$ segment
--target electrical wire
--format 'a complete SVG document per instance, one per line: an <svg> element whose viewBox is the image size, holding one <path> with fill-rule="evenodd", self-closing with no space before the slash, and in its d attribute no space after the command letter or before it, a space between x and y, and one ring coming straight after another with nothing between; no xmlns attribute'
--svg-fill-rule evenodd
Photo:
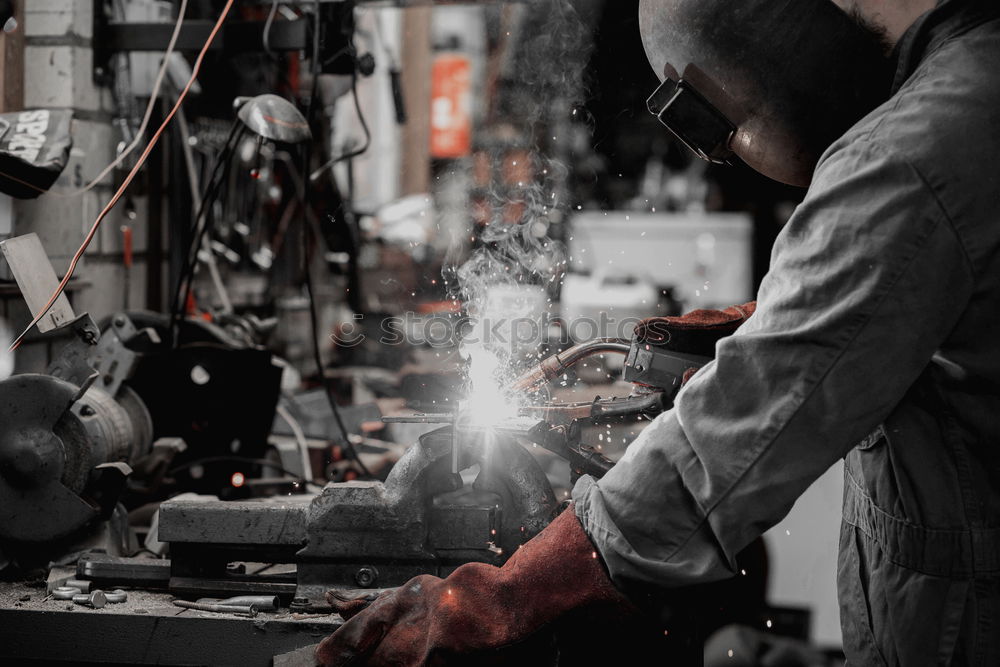
<svg viewBox="0 0 1000 667"><path fill-rule="evenodd" d="M344 443L344 447L366 477L370 478L374 477L362 460L350 437L340 411L333 394L329 379L326 375L320 352L319 338L317 333L318 319L310 269L308 265L308 253L304 251L305 272L304 270L305 285L310 314L310 331L312 343L313 360L317 367L322 385ZM303 229L303 250L308 251L308 235L304 224Z"/></svg>
<svg viewBox="0 0 1000 667"><path fill-rule="evenodd" d="M318 486L306 479L302 476L290 471L279 464L266 459L258 459L231 455L227 456L215 456L198 459L185 463L169 470L166 474L171 476L194 467L207 464L221 462L241 462L250 465L257 465L273 469L303 484Z"/></svg>
<svg viewBox="0 0 1000 667"><path fill-rule="evenodd" d="M270 59L276 59L270 47L270 34L277 11L279 6L280 0L273 0L272 4L264 25L262 39L263 48Z"/></svg>
<svg viewBox="0 0 1000 667"><path fill-rule="evenodd" d="M227 0L226 5L198 56L192 70L192 74L172 109L164 120L115 194L96 219L81 245L73 257L65 275L45 306L36 314L31 322L10 347L9 351L16 350L33 327L45 316L62 293L73 275L80 260L95 236L102 222L122 197L135 178L187 96L199 73L205 56L230 12L235 0Z"/></svg>
<svg viewBox="0 0 1000 667"><path fill-rule="evenodd" d="M352 94L357 115L365 135L365 141L363 145L357 149L335 157L320 167L311 174L309 178L310 182L316 182L324 172L341 162L349 160L364 154L370 148L372 140L372 136L361 106L357 90L357 72L352 72Z"/></svg>
<svg viewBox="0 0 1000 667"><path fill-rule="evenodd" d="M295 440L302 460L303 470L303 477L311 479L313 478L311 462L308 449L308 444L304 433L299 423L283 405L279 402L276 409L277 414L286 422L292 431Z"/></svg>
<svg viewBox="0 0 1000 667"><path fill-rule="evenodd" d="M38 192L59 198L67 198L79 196L89 191L98 185L109 173L120 165L136 148L140 143L147 129L154 110L159 100L162 85L169 67L169 62L174 52L185 19L188 0L181 0L176 23L167 47L164 52L162 62L154 82L144 116L133 140L118 156L87 184L77 189L66 192L47 190L1 171L1 176Z"/></svg>
<svg viewBox="0 0 1000 667"><path fill-rule="evenodd" d="M179 341L178 328L189 298L199 251L210 228L207 216L228 176L232 163L231 156L244 132L244 127L239 120L235 120L215 162L191 228L191 240L184 257L184 261L172 304L170 323L171 343L175 348Z"/></svg>
<svg viewBox="0 0 1000 667"><path fill-rule="evenodd" d="M326 375L320 352L320 346L318 332L318 318L309 260L309 251L307 217L309 179L305 178L299 187L303 210L302 243L302 254L304 281L310 313L310 329L313 357L319 376L320 381L341 435L345 449L364 475L371 480L374 476L362 460L350 437L334 395L330 380ZM306 118L310 120L318 89L318 79L320 72L320 0L315 0L315 28L313 32L312 73L312 85L306 109ZM303 152L303 168L301 172L303 176L307 175L310 153L306 148Z"/></svg>
<svg viewBox="0 0 1000 667"><path fill-rule="evenodd" d="M182 108L177 115L177 127L179 131L181 148L188 176L190 190L192 198L192 212L196 220L202 202L198 180L198 175L190 139L190 132L186 117ZM233 313L234 309L227 290L223 282L213 254L209 253L206 263L208 267L223 313Z"/></svg>

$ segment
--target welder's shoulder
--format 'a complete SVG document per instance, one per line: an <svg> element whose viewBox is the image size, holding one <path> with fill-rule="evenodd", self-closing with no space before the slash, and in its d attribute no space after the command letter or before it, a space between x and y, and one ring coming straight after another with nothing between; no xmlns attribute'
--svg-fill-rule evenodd
<svg viewBox="0 0 1000 667"><path fill-rule="evenodd" d="M995 32L991 41L972 37L954 39L941 45L922 62L893 98L886 103L873 118L869 138L898 152L915 166L934 187L942 187L957 182L968 188L966 177L979 176L993 181L981 180L980 188L996 191L1000 176L997 171L984 169L1000 152L1000 68L1000 32Z"/></svg>
<svg viewBox="0 0 1000 667"><path fill-rule="evenodd" d="M946 42L929 54L895 95L854 127L830 149L824 159L836 159L837 154L853 155L862 162L877 154L877 159L905 166L964 236L981 237L996 231L995 217L1000 209L1000 170L994 167L1000 153L1000 33L999 23L997 28L959 37Z"/></svg>

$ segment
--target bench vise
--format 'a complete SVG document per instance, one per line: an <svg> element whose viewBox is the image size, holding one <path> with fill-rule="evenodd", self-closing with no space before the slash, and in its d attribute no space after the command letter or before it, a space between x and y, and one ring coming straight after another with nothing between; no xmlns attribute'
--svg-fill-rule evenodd
<svg viewBox="0 0 1000 667"><path fill-rule="evenodd" d="M159 516L159 540L171 544L170 590L181 595L273 594L291 601L294 609L319 611L329 608L324 596L328 589L373 590L398 586L420 573L444 576L468 561L501 565L519 546L542 530L557 513L557 502L547 478L535 459L514 438L493 432L451 425L424 435L394 467L385 482L358 481L328 484L318 495L226 502L200 497L179 497L162 503ZM252 574L233 563L294 564L294 573ZM453 445L461 438L458 467L462 472L478 467L474 482L467 484L454 472Z"/></svg>

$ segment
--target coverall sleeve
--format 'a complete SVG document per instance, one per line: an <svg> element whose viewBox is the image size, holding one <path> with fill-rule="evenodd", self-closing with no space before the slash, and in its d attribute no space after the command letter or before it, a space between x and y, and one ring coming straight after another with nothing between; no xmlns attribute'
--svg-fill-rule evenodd
<svg viewBox="0 0 1000 667"><path fill-rule="evenodd" d="M716 360L703 368L678 395L674 409L660 416L632 443L621 461L599 482L583 477L573 491L577 515L601 554L615 583L624 591L671 588L722 579L735 573L735 554L784 517L807 487L887 417L955 326L973 291L972 268L949 219L920 173L890 149L864 140L827 153L807 196L780 235L773 250L771 270L760 288L756 312L734 335L718 343Z"/></svg>

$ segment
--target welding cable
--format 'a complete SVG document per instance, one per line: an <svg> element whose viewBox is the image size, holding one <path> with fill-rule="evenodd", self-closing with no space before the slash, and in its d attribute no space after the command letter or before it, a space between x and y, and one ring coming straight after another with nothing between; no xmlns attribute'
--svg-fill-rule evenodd
<svg viewBox="0 0 1000 667"><path fill-rule="evenodd" d="M102 222L122 197L139 172L186 98L200 71L205 56L230 12L235 0L227 0L225 7L201 50L193 67L191 76L179 95L176 103L155 133L115 194L97 217L81 245L73 257L66 273L59 285L45 305L10 347L8 351L16 351L30 330L45 316L62 293L73 275L80 260L95 236Z"/></svg>
<svg viewBox="0 0 1000 667"><path fill-rule="evenodd" d="M630 343L627 339L609 338L601 338L579 344L548 358L528 371L512 383L509 389L518 392L535 390L564 373L579 362L591 357L604 354L614 354L627 355L630 350Z"/></svg>
<svg viewBox="0 0 1000 667"><path fill-rule="evenodd" d="M307 223L309 206L308 199L309 179L297 179L299 184L298 188L303 210L302 239L302 256L304 280L310 316L310 333L312 345L313 359L319 374L319 379L336 422L345 448L365 477L374 479L373 475L362 460L360 454L352 442L334 395L330 381L326 375L320 352L320 345L318 333L318 318L309 260L310 255L308 227ZM305 116L308 122L311 118L318 91L318 77L321 69L319 61L320 47L320 38L319 23L321 6L319 0L315 0L316 26L313 36L312 69L312 84ZM302 150L303 165L301 175L308 174L310 155L308 148Z"/></svg>
<svg viewBox="0 0 1000 667"><path fill-rule="evenodd" d="M169 67L169 62L174 52L185 19L188 0L181 0L178 16L174 29L163 56L161 66L154 81L144 116L133 140L118 156L87 184L77 189L66 192L46 190L4 172L0 172L3 177L43 194L47 194L59 198L67 198L79 196L89 191L98 185L110 172L116 168L134 151L141 141L147 129L154 110L159 100L162 85Z"/></svg>
<svg viewBox="0 0 1000 667"><path fill-rule="evenodd" d="M223 185L227 181L232 164L231 156L245 132L245 127L238 119L233 122L228 136L217 158L191 228L191 242L188 246L171 309L170 329L172 346L176 347L178 343L178 329L190 296L199 252L211 227L208 216L211 208L215 203Z"/></svg>

